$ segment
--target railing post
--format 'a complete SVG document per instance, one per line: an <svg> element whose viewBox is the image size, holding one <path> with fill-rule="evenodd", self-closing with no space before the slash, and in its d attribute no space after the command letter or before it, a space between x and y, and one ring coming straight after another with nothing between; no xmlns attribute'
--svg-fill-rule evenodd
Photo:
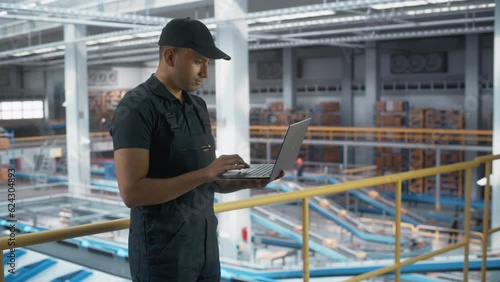
<svg viewBox="0 0 500 282"><path fill-rule="evenodd" d="M491 162L486 162L485 165L486 184L484 187L484 197L483 220L483 230L482 253L481 279L482 282L486 282L486 271L487 255L487 251L489 235L489 218L490 218L489 214L490 192L490 182L491 166Z"/></svg>
<svg viewBox="0 0 500 282"><path fill-rule="evenodd" d="M395 240L395 264L399 266L397 268L396 270L395 281L398 282L400 281L401 269L399 265L400 264L401 248L401 216L402 186L402 182L401 180L397 182L395 199L396 201L395 205L396 205L395 211L396 209L395 221L396 225Z"/></svg>
<svg viewBox="0 0 500 282"><path fill-rule="evenodd" d="M305 282L309 282L309 243L309 213L308 198L303 198L302 201L302 219L303 227L302 225L303 241L302 253L303 257L303 281Z"/></svg>
<svg viewBox="0 0 500 282"><path fill-rule="evenodd" d="M4 282L4 269L3 260L0 266L0 271L1 275L0 278L0 282ZM3 249L2 252L3 254Z"/></svg>
<svg viewBox="0 0 500 282"><path fill-rule="evenodd" d="M439 211L440 211L441 204L440 206L441 198L441 174L437 174L436 176L435 185L435 190L436 188L435 195L436 200L435 205L435 209ZM436 148L435 153L435 157L436 165L434 166L438 167L441 166L441 150L440 148Z"/></svg>
<svg viewBox="0 0 500 282"><path fill-rule="evenodd" d="M463 273L464 277L463 281L466 282L468 281L469 267L469 256L470 234L470 225L471 209L470 211L471 205L471 180L472 168L468 167L466 170L466 176L465 183L466 181L465 202L465 208L464 206L465 214L465 227L464 225L465 236L464 257L464 269Z"/></svg>

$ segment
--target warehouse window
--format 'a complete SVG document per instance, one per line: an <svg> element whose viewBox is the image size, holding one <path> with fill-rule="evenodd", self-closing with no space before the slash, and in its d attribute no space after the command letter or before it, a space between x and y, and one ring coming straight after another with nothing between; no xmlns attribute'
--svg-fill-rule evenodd
<svg viewBox="0 0 500 282"><path fill-rule="evenodd" d="M3 120L32 119L37 119L44 118L44 105L42 100L36 100L32 101L18 101L0 102L0 119Z"/></svg>

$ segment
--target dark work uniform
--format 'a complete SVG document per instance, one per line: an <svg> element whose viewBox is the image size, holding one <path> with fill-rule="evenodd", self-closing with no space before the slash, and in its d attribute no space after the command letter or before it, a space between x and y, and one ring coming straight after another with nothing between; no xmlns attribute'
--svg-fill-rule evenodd
<svg viewBox="0 0 500 282"><path fill-rule="evenodd" d="M206 183L172 201L163 204L137 207L131 208L129 239L129 250L130 268L133 281L142 282L189 281L220 281L220 268L218 246L216 234L217 222L213 209L214 189L213 185ZM148 80L126 94L117 107L110 132L113 138L114 151L121 148L142 148L149 149L149 167L147 178L169 178L205 167L215 159L215 146L207 110L206 103L199 97L183 92L183 103L173 96L153 74ZM164 189L176 189L176 187L164 187Z"/></svg>

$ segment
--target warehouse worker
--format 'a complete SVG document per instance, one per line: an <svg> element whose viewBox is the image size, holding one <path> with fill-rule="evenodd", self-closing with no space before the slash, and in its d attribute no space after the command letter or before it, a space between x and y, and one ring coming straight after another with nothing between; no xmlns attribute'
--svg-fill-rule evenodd
<svg viewBox="0 0 500 282"><path fill-rule="evenodd" d="M113 138L116 173L121 197L126 205L131 208L129 238L129 257L132 280L137 282L194 281L220 281L220 267L218 245L216 235L217 221L213 208L214 192L227 193L246 188L264 187L269 181L214 181L217 176L229 170L247 168L248 164L238 155L225 155L215 158L215 146L205 100L188 92L194 92L208 76L208 63L214 59L230 60L229 56L215 46L211 33L205 25L196 19L172 19L163 29L159 39L160 59L156 72L147 80L126 94L117 107L110 132Z"/></svg>

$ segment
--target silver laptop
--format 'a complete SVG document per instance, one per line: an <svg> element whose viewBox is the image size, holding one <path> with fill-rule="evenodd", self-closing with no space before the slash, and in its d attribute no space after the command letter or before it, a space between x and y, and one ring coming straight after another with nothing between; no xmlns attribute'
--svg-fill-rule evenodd
<svg viewBox="0 0 500 282"><path fill-rule="evenodd" d="M273 180L280 174L281 170L287 170L293 168L301 146L311 120L311 118L309 118L293 124L289 126L286 134L282 143L276 160L274 164L251 164L249 168L245 169L228 171L217 178L222 179L268 179Z"/></svg>

